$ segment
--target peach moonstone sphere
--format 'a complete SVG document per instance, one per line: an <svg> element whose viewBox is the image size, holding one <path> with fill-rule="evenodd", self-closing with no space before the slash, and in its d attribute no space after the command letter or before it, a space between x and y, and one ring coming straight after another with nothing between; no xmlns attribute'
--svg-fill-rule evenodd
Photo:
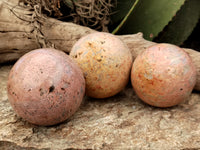
<svg viewBox="0 0 200 150"><path fill-rule="evenodd" d="M83 71L84 72L84 76L86 80L86 94L91 97L96 98L106 98L114 95L121 91L126 85L129 79L130 72L132 64L132 57L131 53L126 45L120 39L113 35L109 33L100 32L96 32L81 38L73 47L70 53L70 55L78 64Z"/></svg>
<svg viewBox="0 0 200 150"><path fill-rule="evenodd" d="M174 45L168 44L157 44L148 48L142 53L138 55L133 64L131 74L131 79L132 85L136 93L140 99L149 104L153 106L160 107L168 107L176 105L182 102L188 98L192 91L196 83L196 70L194 65L191 59L187 53L180 48Z"/></svg>
<svg viewBox="0 0 200 150"><path fill-rule="evenodd" d="M57 50L51 49L38 49L30 52L21 57L15 64L11 70L9 76L8 80L7 87L8 98L15 112L24 119L31 123L39 125L47 126L56 124L64 121L76 112L80 105L82 101L84 95L85 89L85 80L82 71L74 61L68 56L63 52Z"/></svg>

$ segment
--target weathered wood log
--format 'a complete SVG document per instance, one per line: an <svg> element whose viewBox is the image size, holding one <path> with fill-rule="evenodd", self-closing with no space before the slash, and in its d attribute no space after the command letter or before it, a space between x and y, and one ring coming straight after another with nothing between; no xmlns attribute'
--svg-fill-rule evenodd
<svg viewBox="0 0 200 150"><path fill-rule="evenodd" d="M36 11L33 11L32 8L19 6L17 4L18 0L12 0L12 3L7 1L1 1L0 4L0 63L3 63L16 60L26 53L34 49L45 47L52 47L69 53L71 49L75 42L83 36L96 31L92 30L92 29L67 22L62 22L56 19L39 16ZM128 45L134 58L146 48L156 43L145 40L142 36L142 33L137 33L139 34L123 35L117 36L122 40ZM184 49L191 57L195 65L196 65L198 77L197 78L197 83L195 87L196 90L200 90L200 53L194 50L190 49ZM37 10L37 6L33 9Z"/></svg>
<svg viewBox="0 0 200 150"><path fill-rule="evenodd" d="M0 68L0 146L0 150L69 150L92 149L96 150L129 149L155 150L156 149L166 150L170 149L185 150L195 150L200 149L200 100L199 102L200 97L199 93L192 93L189 99L175 107L162 109L152 107L143 103L135 94L131 86L128 87L117 95L111 98L99 100L85 97L85 100L81 107L73 116L63 123L49 127L43 127L32 125L16 115L9 103L6 91L6 86L8 74L12 66L4 66Z"/></svg>

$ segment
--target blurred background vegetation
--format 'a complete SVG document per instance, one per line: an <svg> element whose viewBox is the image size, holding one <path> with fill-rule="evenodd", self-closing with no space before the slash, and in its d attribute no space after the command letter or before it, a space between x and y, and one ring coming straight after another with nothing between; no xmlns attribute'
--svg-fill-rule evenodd
<svg viewBox="0 0 200 150"><path fill-rule="evenodd" d="M44 14L48 16L56 18L62 21L66 21L71 22L92 28L99 31L109 32L115 34L132 34L142 32L145 39L156 42L161 43L161 42L170 43L180 46L194 49L200 51L200 0L43 0L45 1L37 0L24 0L24 3L32 5L36 3L41 3Z"/></svg>

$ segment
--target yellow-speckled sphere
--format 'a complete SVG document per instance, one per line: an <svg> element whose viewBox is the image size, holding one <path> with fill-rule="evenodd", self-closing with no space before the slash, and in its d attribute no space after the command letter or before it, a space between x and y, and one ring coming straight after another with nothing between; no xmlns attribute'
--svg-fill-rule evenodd
<svg viewBox="0 0 200 150"><path fill-rule="evenodd" d="M70 53L70 55L78 64L83 71L84 72L84 76L86 80L86 94L91 97L96 98L104 98L112 96L116 94L122 90L126 85L129 79L129 76L132 64L132 56L130 51L126 44L119 39L115 36L109 33L100 32L96 32L81 38L73 47Z"/></svg>

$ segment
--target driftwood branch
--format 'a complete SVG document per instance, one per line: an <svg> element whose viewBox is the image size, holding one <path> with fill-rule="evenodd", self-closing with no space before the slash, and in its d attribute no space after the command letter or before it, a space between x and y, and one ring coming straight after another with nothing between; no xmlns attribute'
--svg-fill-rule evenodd
<svg viewBox="0 0 200 150"><path fill-rule="evenodd" d="M66 22L62 22L52 18L47 18L38 16L37 11L33 11L31 8L19 6L17 4L17 0L11 0L15 2L3 1L0 2L0 63L3 63L16 60L26 53L34 49L45 47L52 47L69 53L71 49L75 42L83 36L96 31L89 28ZM117 36L121 39L127 44L131 51L134 58L146 48L156 43L152 42L143 39L141 32L137 34ZM191 57L195 65L196 65L198 77L197 78L197 83L195 87L196 90L200 90L200 53L194 50L190 49L184 49Z"/></svg>

